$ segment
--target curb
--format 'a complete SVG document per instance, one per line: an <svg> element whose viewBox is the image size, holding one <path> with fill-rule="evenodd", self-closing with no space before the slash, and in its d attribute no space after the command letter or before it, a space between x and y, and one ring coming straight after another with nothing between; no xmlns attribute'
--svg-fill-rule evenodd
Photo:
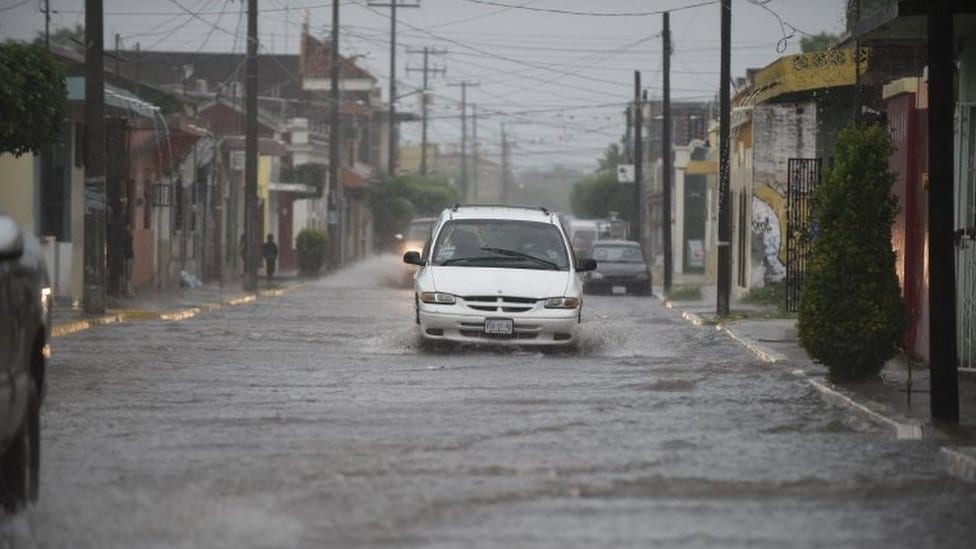
<svg viewBox="0 0 976 549"><path fill-rule="evenodd" d="M226 307L236 306L255 302L260 297L280 297L290 292L304 287L307 283L302 283L283 288L269 289L225 299L218 303L204 303L191 307L174 311L157 311L142 309L125 309L111 310L109 315L94 318L77 320L54 325L51 330L51 337L61 337L99 326L134 321L156 321L173 322L190 319L204 312L211 312Z"/></svg>
<svg viewBox="0 0 976 549"><path fill-rule="evenodd" d="M725 332L733 339L748 349L761 360L768 363L776 363L786 361L786 356L781 353L767 349L761 344L750 338L737 334L724 325L718 328Z"/></svg>
<svg viewBox="0 0 976 549"><path fill-rule="evenodd" d="M820 380L809 377L801 371L805 380L816 388L826 400L849 407L859 412L877 422L886 425L894 430L898 440L920 440L926 437L931 431L931 427L925 423L909 420L897 420L875 409L878 405L871 406L857 401L845 392L834 388Z"/></svg>
<svg viewBox="0 0 976 549"><path fill-rule="evenodd" d="M881 424L893 429L898 440L918 440L926 437L932 430L930 425L918 421L903 419L896 419L880 411L883 407L877 404L859 402L849 394L807 374L804 370L798 369L791 372L815 388L825 400L850 408ZM781 353L769 349L750 338L737 334L726 326L718 324L717 329L724 332L735 341L746 348L762 361L771 364L787 362L787 357ZM683 310L682 317L697 326L704 326L704 320L697 314ZM976 477L976 457L953 457L954 462L968 463L973 469L967 471ZM967 458L972 462L965 462Z"/></svg>
<svg viewBox="0 0 976 549"><path fill-rule="evenodd" d="M942 447L941 451L946 460L946 468L948 473L961 479L968 482L976 482L976 447L964 447L956 448Z"/></svg>
<svg viewBox="0 0 976 549"><path fill-rule="evenodd" d="M98 326L124 322L125 318L117 313L105 316L89 319L78 320L56 325L51 328L51 337L58 337L72 334Z"/></svg>

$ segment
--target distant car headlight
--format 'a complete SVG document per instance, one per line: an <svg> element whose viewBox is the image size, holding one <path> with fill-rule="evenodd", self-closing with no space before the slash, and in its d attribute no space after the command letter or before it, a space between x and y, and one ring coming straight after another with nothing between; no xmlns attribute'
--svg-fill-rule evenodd
<svg viewBox="0 0 976 549"><path fill-rule="evenodd" d="M455 304L456 300L455 296L451 294L440 292L422 292L420 295L420 300L428 304Z"/></svg>
<svg viewBox="0 0 976 549"><path fill-rule="evenodd" d="M544 306L545 308L556 309L574 309L578 307L580 303L580 299L576 297L554 297L546 299Z"/></svg>
<svg viewBox="0 0 976 549"><path fill-rule="evenodd" d="M591 271L589 274L591 280L600 280L604 278L604 275L596 271Z"/></svg>

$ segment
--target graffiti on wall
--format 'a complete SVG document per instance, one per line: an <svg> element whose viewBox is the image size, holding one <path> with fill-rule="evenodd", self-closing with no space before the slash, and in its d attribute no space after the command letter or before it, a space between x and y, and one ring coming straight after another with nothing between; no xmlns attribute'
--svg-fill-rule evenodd
<svg viewBox="0 0 976 549"><path fill-rule="evenodd" d="M816 156L817 117L815 103L778 103L757 105L753 112L753 178L754 188L752 226L753 240L753 269L761 269L765 283L783 280L786 273L785 262L786 206L789 158L807 158Z"/></svg>

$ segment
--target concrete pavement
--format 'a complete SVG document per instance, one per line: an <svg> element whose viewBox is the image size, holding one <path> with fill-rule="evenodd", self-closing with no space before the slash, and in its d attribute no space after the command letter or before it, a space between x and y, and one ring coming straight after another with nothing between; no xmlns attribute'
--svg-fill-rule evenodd
<svg viewBox="0 0 976 549"><path fill-rule="evenodd" d="M898 439L934 438L942 443L947 469L957 477L976 482L976 375L961 371L959 381L960 403L960 424L956 426L939 425L932 420L929 399L929 373L926 366L901 355L888 362L878 378L860 383L839 385L829 382L826 377L827 369L810 358L799 342L795 316L780 312L777 307L757 305L733 301L729 319L716 318L715 286L702 286L702 299L682 301L663 300L665 306L679 312L683 318L696 325L721 330L752 352L763 362L783 366L818 390L826 400L847 407L880 424L887 426Z"/></svg>

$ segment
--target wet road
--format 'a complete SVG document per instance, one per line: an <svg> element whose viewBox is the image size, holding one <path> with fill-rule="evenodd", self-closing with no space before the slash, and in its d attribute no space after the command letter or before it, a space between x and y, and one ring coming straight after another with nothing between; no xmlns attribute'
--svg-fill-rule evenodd
<svg viewBox="0 0 976 549"><path fill-rule="evenodd" d="M382 287L383 274L398 266L386 258L374 260L281 298L213 312L179 323L137 323L99 328L57 340L43 422L43 466L41 501L21 516L0 520L0 541L20 547L688 547L721 546L971 547L976 531L976 489L945 476L936 443L895 441L887 432L827 404L783 367L766 366L721 333L688 325L652 298L595 297L586 299L582 350L575 356L486 351L428 355L417 352L409 291Z"/></svg>

